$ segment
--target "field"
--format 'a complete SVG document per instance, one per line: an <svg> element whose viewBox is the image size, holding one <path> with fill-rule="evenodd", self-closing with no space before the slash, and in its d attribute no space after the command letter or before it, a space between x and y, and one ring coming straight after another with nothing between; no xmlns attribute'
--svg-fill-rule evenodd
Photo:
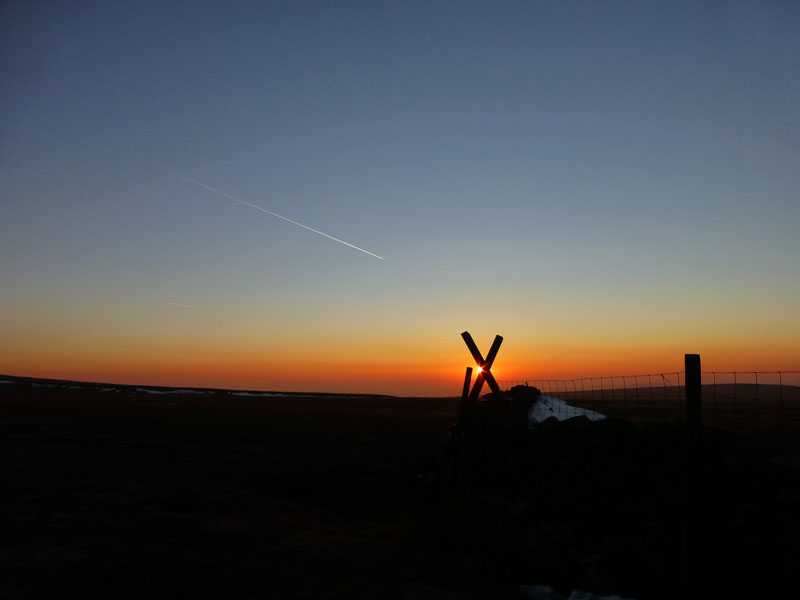
<svg viewBox="0 0 800 600"><path fill-rule="evenodd" d="M687 565L685 547L698 527L687 528L686 492L680 426L636 427L619 423L596 431L561 430L525 436L500 447L515 458L497 470L494 448L477 457L471 480L454 485L434 476L458 408L458 399L325 396L238 396L223 392L158 394L125 387L105 392L99 387L15 383L0 385L0 428L3 458L2 531L0 538L0 596L5 598L56 597L172 598L262 597L281 598L520 598L519 585L547 583L566 595L575 587L644 598L668 597L688 586L686 571L702 571L718 590L781 589L798 558L797 472L779 460L784 446L765 444L764 438L738 437L711 431L707 440L714 481L702 497L700 534L712 540L699 547L712 554Z"/></svg>
<svg viewBox="0 0 800 600"><path fill-rule="evenodd" d="M734 431L749 432L781 430L795 432L800 431L800 387L787 385L740 383L736 385L729 383L702 385L703 416L704 423ZM674 421L683 419L685 415L685 393L683 387L673 386L662 387L614 388L589 390L557 389L543 391L569 402L611 416L624 418L640 424L650 421Z"/></svg>

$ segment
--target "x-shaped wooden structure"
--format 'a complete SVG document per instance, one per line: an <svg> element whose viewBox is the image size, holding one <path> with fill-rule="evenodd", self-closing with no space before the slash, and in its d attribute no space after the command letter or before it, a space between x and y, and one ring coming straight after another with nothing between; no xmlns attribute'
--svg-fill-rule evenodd
<svg viewBox="0 0 800 600"><path fill-rule="evenodd" d="M478 373L472 390L469 395L469 400L473 402L477 400L485 381L488 384L494 394L499 398L503 397L500 388L491 372L491 368L503 339L501 335L496 335L485 360L468 331L464 331L461 335L478 366ZM467 377L471 376L471 369L469 369ZM465 389L468 385L468 379L465 383Z"/></svg>

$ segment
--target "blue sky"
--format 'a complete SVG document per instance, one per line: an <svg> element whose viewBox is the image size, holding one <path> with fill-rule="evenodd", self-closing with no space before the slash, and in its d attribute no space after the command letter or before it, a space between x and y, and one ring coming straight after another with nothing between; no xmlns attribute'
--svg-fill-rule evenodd
<svg viewBox="0 0 800 600"><path fill-rule="evenodd" d="M280 358L296 378L232 374L230 365L217 378L232 385L358 387L361 372L386 373L368 385L398 391L411 353L445 365L470 363L458 335L464 328L490 340L499 331L509 339L512 363L536 373L545 356L581 357L594 344L618 345L621 369L635 357L650 357L629 367L656 368L663 356L698 350L744 366L768 359L776 369L800 364L799 292L800 8L793 2L528 2L286 3L238 2L86 2L60 6L5 2L0 27L2 115L0 119L0 303L0 332L9 343L0 370L17 374L86 374L76 368L75 338L95 376L148 380L148 355L168 365L184 360L178 384L191 384L222 357ZM177 179L183 174L385 257L377 260ZM353 359L352 380L303 378L302 364L326 365L332 348ZM185 360L176 357L203 346L208 354ZM410 392L445 389L427 381Z"/></svg>

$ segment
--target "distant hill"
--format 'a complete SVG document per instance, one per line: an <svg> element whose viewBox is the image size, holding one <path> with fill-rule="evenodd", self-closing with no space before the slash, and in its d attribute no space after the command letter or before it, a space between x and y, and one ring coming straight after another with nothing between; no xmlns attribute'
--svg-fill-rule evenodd
<svg viewBox="0 0 800 600"><path fill-rule="evenodd" d="M167 394L210 394L263 397L318 397L341 398L391 398L394 396L375 394L335 393L321 392L298 392L251 390L242 390L222 388L184 387L155 386L98 382L88 382L57 379L26 377L0 374L0 392L3 386L8 385L24 386L32 388L55 388L116 393Z"/></svg>

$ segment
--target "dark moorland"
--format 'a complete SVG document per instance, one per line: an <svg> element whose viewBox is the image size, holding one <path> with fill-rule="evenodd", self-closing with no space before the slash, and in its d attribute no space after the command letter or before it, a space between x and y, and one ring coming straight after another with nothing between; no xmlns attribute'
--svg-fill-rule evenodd
<svg viewBox="0 0 800 600"><path fill-rule="evenodd" d="M548 584L565 596L574 588L638 598L658 598L729 593L770 593L784 589L800 561L800 483L792 460L783 460L797 432L753 436L706 430L705 457L694 485L689 485L681 425L635 425L613 419L598 427L560 427L526 434L483 437L469 447L469 466L445 482L441 466L444 444L458 412L458 399L324 396L238 396L223 392L156 394L125 387L103 392L100 387L13 382L0 385L0 433L2 481L0 505L0 596L6 598L58 597L63 598L522 598L521 585Z"/></svg>

